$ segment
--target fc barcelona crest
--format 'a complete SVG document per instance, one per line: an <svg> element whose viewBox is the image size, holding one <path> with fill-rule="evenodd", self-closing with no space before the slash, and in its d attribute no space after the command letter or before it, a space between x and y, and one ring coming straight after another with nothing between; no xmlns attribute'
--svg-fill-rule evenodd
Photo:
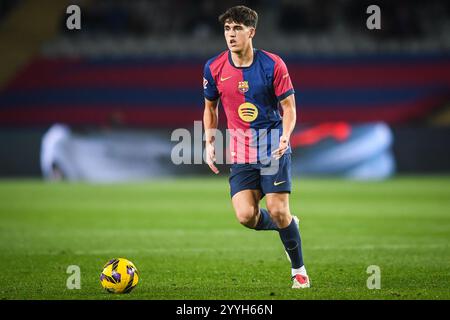
<svg viewBox="0 0 450 320"><path fill-rule="evenodd" d="M242 94L246 93L249 89L249 86L248 81L242 81L238 82L238 89Z"/></svg>

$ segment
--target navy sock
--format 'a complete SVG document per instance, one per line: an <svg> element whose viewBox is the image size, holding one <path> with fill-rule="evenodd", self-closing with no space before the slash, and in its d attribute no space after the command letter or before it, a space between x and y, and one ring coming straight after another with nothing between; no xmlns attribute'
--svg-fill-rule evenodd
<svg viewBox="0 0 450 320"><path fill-rule="evenodd" d="M271 218L267 210L262 208L260 210L260 216L257 224L255 228L255 230L278 230L278 228Z"/></svg>
<svg viewBox="0 0 450 320"><path fill-rule="evenodd" d="M293 218L289 226L283 229L279 229L279 234L285 248L291 260L292 268L297 269L303 266L303 261L301 245L301 240L299 230Z"/></svg>

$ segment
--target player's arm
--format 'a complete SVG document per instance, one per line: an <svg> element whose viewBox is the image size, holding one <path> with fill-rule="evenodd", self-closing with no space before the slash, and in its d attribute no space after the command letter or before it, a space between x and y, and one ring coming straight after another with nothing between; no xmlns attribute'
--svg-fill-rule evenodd
<svg viewBox="0 0 450 320"><path fill-rule="evenodd" d="M282 134L280 138L280 143L278 148L272 152L273 156L277 159L281 158L281 157L286 151L288 149L290 137L295 127L296 123L296 114L295 95L291 94L279 102L283 111L283 117L282 124L283 130Z"/></svg>
<svg viewBox="0 0 450 320"><path fill-rule="evenodd" d="M214 164L216 162L215 153L215 133L218 126L218 99L211 101L205 98L205 105L203 117L204 128L205 132L206 146L206 161L211 170L216 174L220 172Z"/></svg>

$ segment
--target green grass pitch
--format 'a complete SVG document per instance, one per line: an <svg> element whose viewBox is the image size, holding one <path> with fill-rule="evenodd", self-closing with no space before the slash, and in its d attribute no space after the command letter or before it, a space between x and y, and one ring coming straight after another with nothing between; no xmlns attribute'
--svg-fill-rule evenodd
<svg viewBox="0 0 450 320"><path fill-rule="evenodd" d="M102 185L6 180L0 181L0 255L2 263L0 299L450 299L450 177L401 177L383 182L355 182L331 179L311 180L296 180L291 198L291 211L300 217L304 257L307 269L312 281L312 288L305 290L291 290L290 268L277 232L257 232L240 226L233 214L226 178L215 177L203 179L163 180L145 183ZM99 277L103 264L112 257L124 257L134 262L141 273L140 281L134 291L127 295L107 294L100 286ZM78 265L81 270L81 290L66 289L68 265ZM366 268L375 264L381 269L381 289L369 290L366 285L369 275Z"/></svg>

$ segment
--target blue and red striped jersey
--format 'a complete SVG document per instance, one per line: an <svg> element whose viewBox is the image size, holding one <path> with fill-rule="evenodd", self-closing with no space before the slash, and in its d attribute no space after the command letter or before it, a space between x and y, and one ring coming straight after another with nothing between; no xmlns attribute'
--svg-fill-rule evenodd
<svg viewBox="0 0 450 320"><path fill-rule="evenodd" d="M270 157L271 152L278 147L279 139L282 134L282 117L280 113L279 102L295 92L285 63L278 55L262 50L254 49L254 56L252 64L247 67L238 67L233 64L230 51L225 51L207 61L204 68L203 86L205 98L211 101L219 99L227 117L228 130L230 135L230 149L232 161L236 163L254 163L261 160L265 156ZM291 152L290 147L287 153Z"/></svg>

